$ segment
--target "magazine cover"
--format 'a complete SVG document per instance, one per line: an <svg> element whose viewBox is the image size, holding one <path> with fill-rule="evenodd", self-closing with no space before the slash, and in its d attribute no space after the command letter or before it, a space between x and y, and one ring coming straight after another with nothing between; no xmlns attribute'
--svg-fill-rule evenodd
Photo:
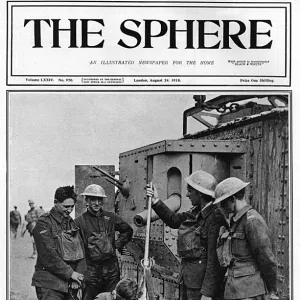
<svg viewBox="0 0 300 300"><path fill-rule="evenodd" d="M37 1L7 1L2 5L3 25L1 36L4 41L2 91L4 107L1 117L3 124L3 159L1 175L6 196L2 228L3 275L1 297L12 300L57 299L93 300L176 299L220 300L225 299L297 299L297 227L297 184L297 119L298 72L297 41L298 4L294 1Z"/></svg>

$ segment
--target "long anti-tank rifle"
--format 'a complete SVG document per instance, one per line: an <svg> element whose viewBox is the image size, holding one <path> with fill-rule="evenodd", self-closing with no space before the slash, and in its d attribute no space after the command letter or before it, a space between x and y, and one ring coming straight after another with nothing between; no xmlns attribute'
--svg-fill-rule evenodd
<svg viewBox="0 0 300 300"><path fill-rule="evenodd" d="M127 178L122 182L121 182L117 179L106 172L100 168L95 166L93 166L94 169L98 171L103 175L106 176L103 178L109 182L117 187L118 189L125 198L128 198L130 194L130 184Z"/></svg>

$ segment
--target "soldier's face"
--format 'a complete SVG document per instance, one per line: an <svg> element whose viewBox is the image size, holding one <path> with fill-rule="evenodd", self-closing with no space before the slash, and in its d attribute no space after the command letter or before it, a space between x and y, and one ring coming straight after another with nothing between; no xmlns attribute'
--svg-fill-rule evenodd
<svg viewBox="0 0 300 300"><path fill-rule="evenodd" d="M70 198L66 199L62 202L55 202L55 206L57 207L59 213L63 215L64 217L68 217L74 209L75 203L74 199Z"/></svg>
<svg viewBox="0 0 300 300"><path fill-rule="evenodd" d="M231 213L235 212L235 201L233 197L231 197L221 202L221 207L224 211L224 212L228 214Z"/></svg>
<svg viewBox="0 0 300 300"><path fill-rule="evenodd" d="M201 202L202 194L198 191L192 187L188 185L187 188L187 195L186 195L190 200L193 206L197 206L201 204Z"/></svg>
<svg viewBox="0 0 300 300"><path fill-rule="evenodd" d="M96 213L102 208L103 204L103 199L102 197L86 196L86 200L88 204L88 209L93 212Z"/></svg>

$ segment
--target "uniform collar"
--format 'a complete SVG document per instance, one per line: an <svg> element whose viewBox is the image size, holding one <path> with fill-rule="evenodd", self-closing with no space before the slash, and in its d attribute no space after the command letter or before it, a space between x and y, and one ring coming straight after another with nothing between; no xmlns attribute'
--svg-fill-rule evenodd
<svg viewBox="0 0 300 300"><path fill-rule="evenodd" d="M233 216L233 221L236 222L244 215L252 208L250 205L247 205L245 206L237 213Z"/></svg>
<svg viewBox="0 0 300 300"><path fill-rule="evenodd" d="M61 223L64 218L69 219L72 217L68 216L70 217L65 217L61 214L60 214L55 206L50 210L50 213L53 217L58 223Z"/></svg>
<svg viewBox="0 0 300 300"><path fill-rule="evenodd" d="M207 207L213 203L213 201L211 201L207 203L202 209L202 211L206 209Z"/></svg>
<svg viewBox="0 0 300 300"><path fill-rule="evenodd" d="M204 219L211 213L214 208L214 205L212 205L213 202L212 201L206 205L201 211L202 218Z"/></svg>
<svg viewBox="0 0 300 300"><path fill-rule="evenodd" d="M215 206L211 204L214 202L211 202L209 203L201 210L200 204L199 206L195 206L192 210L193 212L196 216L196 218L198 218L200 214L203 219L207 218L207 217L215 207Z"/></svg>
<svg viewBox="0 0 300 300"><path fill-rule="evenodd" d="M96 214L92 212L88 209L87 210L87 214L88 214L93 217L97 217L101 216L103 212L102 208L100 208L100 209Z"/></svg>

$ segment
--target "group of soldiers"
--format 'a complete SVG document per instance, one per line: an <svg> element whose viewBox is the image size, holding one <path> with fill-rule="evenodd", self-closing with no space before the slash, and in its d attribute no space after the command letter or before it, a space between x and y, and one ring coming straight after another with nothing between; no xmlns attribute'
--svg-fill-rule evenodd
<svg viewBox="0 0 300 300"><path fill-rule="evenodd" d="M21 237L25 237L24 236L27 230L29 234L30 235L33 247L33 252L30 258L36 258L37 253L34 239L33 238L33 230L40 216L44 214L45 212L42 206L37 207L35 206L35 202L29 198L28 203L30 208L24 217L24 221L22 226L21 229ZM10 229L15 239L17 238L17 235L19 226L21 226L22 222L22 218L20 213L17 209L17 206L14 206L14 210L10 212Z"/></svg>
<svg viewBox="0 0 300 300"><path fill-rule="evenodd" d="M178 229L177 250L181 260L180 274L179 279L182 300L244 299L264 300L267 294L271 299L279 299L276 294L277 264L271 246L266 223L259 213L248 204L245 198L245 190L248 184L235 177L228 178L218 183L212 175L202 171L196 171L186 178L187 188L187 196L193 205L190 210L178 213L171 211L158 196L155 186L146 186L147 197L151 198L153 211L170 227ZM107 197L103 188L95 183L86 187L82 194L87 202L87 211L73 220L70 216L78 198L72 186L59 187L55 192L53 209L39 217L33 232L37 250L37 260L32 282L39 300L57 299L110 300L136 300L138 296L137 284L131 279L120 280L120 273L116 251L122 253L122 248L132 239L133 229L116 214L103 210L103 199ZM116 239L115 232L119 233Z"/></svg>
<svg viewBox="0 0 300 300"><path fill-rule="evenodd" d="M245 201L245 189L248 184L237 178L233 177L227 178L218 184L215 178L210 174L203 171L196 171L186 178L187 188L187 196L194 207L187 212L177 213L172 212L158 197L156 189L147 188L147 195L152 197L152 207L160 218L171 228L178 228L177 250L181 260L180 279L182 290L182 299L187 300L235 299L244 300L264 300L267 294L270 299L279 299L277 295L277 263L271 247L267 226L262 216Z"/></svg>
<svg viewBox="0 0 300 300"><path fill-rule="evenodd" d="M103 188L95 184L87 186L83 194L88 205L87 210L73 221L70 215L73 210L77 200L77 195L74 191L74 187L70 186L59 187L55 192L53 208L47 213L43 214L39 219L33 231L33 235L37 249L37 260L31 284L36 287L36 293L39 300L56 299L93 299L102 292L113 292L120 283L120 272L117 257L116 250L120 251L132 238L133 230L131 226L114 213L103 210L103 199L107 197ZM119 232L119 237L115 239L115 231Z"/></svg>

